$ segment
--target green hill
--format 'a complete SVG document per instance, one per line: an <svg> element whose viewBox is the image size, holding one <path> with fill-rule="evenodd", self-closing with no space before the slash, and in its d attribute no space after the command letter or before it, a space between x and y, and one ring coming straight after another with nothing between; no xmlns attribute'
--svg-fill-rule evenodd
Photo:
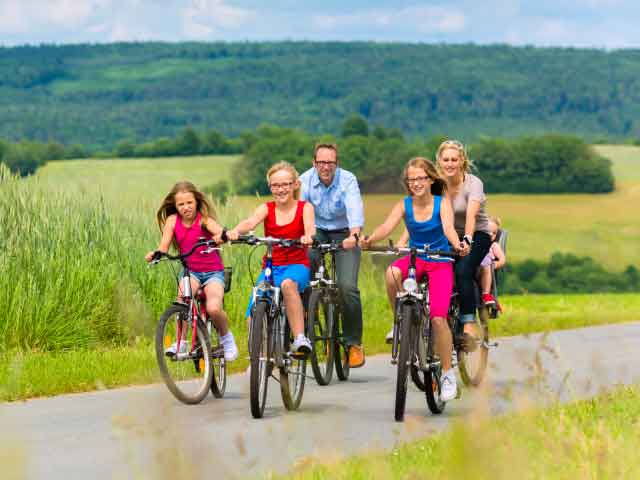
<svg viewBox="0 0 640 480"><path fill-rule="evenodd" d="M112 148L118 141L126 138L139 142L175 133L186 125L202 128L215 128L227 135L237 135L264 122L299 127L311 132L338 132L345 118L354 112L363 115L371 124L397 128L412 136L444 133L471 141L482 135L512 136L553 131L578 134L588 139L603 137L614 139L640 136L640 50L609 51L590 49L544 48L502 46L286 42L282 43L133 43L0 48L0 137L11 139L57 140L67 144L80 143L95 148Z"/></svg>

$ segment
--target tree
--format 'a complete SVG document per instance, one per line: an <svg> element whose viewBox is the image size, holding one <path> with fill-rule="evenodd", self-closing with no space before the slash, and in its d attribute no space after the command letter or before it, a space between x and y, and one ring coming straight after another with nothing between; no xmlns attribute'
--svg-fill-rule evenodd
<svg viewBox="0 0 640 480"><path fill-rule="evenodd" d="M353 115L344 122L341 135L344 139L351 136L369 136L368 122L362 116L358 115Z"/></svg>

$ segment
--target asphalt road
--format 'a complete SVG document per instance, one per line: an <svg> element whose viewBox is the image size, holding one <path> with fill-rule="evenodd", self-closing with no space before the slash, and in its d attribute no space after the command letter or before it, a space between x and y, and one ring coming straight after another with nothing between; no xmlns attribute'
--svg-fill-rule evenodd
<svg viewBox="0 0 640 480"><path fill-rule="evenodd" d="M349 382L334 381L329 387L320 387L308 378L301 409L296 412L287 412L283 407L277 382L270 381L266 417L257 421L250 416L247 375L230 376L225 398L219 401L210 396L199 406L185 406L175 400L162 384L56 397L0 405L0 469L2 478L73 479L185 478L196 474L228 479L261 475L269 471L285 472L315 457L329 459L372 449L391 448L397 443L425 436L447 427L453 419L468 419L476 415L496 414L557 399L568 401L595 395L598 391L620 383L638 383L640 376L640 322L503 339L490 355L489 381L482 389L465 389L461 399L450 402L442 415L434 416L428 412L423 394L410 385L405 423L396 423L393 418L395 370L386 355L369 357L364 368L352 370Z"/></svg>

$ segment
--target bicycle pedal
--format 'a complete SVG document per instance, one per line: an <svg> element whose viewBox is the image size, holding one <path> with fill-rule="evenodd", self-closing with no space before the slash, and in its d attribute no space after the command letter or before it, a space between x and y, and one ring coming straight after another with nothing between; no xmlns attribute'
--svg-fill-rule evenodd
<svg viewBox="0 0 640 480"><path fill-rule="evenodd" d="M396 359L391 359L391 364L393 365L397 365L397 363L398 363Z"/></svg>
<svg viewBox="0 0 640 480"><path fill-rule="evenodd" d="M493 348L498 347L498 342L483 342L483 347L488 348Z"/></svg>

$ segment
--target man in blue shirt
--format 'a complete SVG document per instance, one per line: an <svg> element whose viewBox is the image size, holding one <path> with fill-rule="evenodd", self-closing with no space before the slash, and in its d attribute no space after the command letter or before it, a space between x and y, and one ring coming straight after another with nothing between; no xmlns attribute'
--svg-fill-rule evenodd
<svg viewBox="0 0 640 480"><path fill-rule="evenodd" d="M336 255L336 264L337 282L343 296L345 317L343 321L344 337L349 353L349 367L354 368L362 367L365 361L362 343L362 309L359 289L357 285L361 253L356 242L364 224L363 205L357 180L353 174L338 167L338 152L336 144L317 144L314 150L313 167L301 175L301 199L311 203L315 210L316 236L320 242L341 241L345 250L338 251Z"/></svg>

